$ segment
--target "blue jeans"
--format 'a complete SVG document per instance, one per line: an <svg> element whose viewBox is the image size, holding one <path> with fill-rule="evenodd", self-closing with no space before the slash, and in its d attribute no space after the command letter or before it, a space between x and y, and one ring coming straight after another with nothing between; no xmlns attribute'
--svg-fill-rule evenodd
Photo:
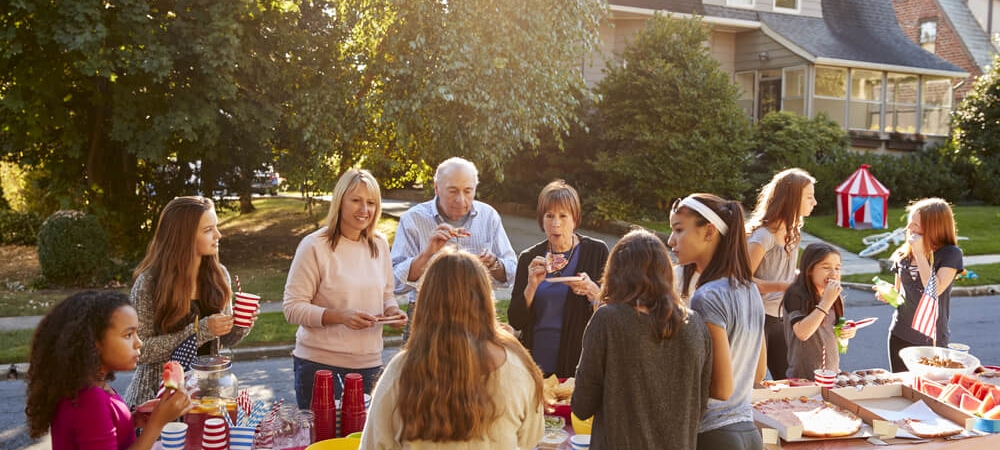
<svg viewBox="0 0 1000 450"><path fill-rule="evenodd" d="M357 373L362 374L365 394L370 394L382 371L381 366L364 369L354 369L331 366L299 358L293 356L293 365L296 398L298 409L309 409L311 403L315 372L319 370L330 370L334 375L334 397L339 400L342 396L344 377L349 373Z"/></svg>

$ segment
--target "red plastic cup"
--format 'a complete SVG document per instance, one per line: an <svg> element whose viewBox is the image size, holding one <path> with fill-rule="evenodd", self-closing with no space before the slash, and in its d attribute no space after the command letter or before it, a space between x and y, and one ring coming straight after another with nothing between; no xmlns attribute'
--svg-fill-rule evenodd
<svg viewBox="0 0 1000 450"><path fill-rule="evenodd" d="M250 327L253 321L252 316L259 306L260 298L259 296L242 292L238 292L234 294L236 298L233 312L234 314L234 325L242 327Z"/></svg>
<svg viewBox="0 0 1000 450"><path fill-rule="evenodd" d="M355 413L364 411L364 393L363 380L361 375L356 373L350 373L345 376L345 383L342 401L342 412L347 413Z"/></svg>
<svg viewBox="0 0 1000 450"><path fill-rule="evenodd" d="M359 413L342 413L341 422L341 428L340 433L343 437L355 432L361 432L363 430L367 415L366 411L362 411Z"/></svg>

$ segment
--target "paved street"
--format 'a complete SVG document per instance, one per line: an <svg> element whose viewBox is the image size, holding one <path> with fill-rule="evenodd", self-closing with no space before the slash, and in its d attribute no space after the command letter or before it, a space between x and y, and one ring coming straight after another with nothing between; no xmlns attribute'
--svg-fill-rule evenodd
<svg viewBox="0 0 1000 450"><path fill-rule="evenodd" d="M892 308L880 303L868 291L848 290L846 294L848 317L855 319L874 317L880 318L875 324L858 332L858 336L851 341L849 352L843 357L842 368L850 370L879 367L887 367L886 344L887 331L891 321ZM1000 364L1000 346L996 346L992 336L996 326L996 318L1000 316L1000 295L981 297L962 297L953 299L951 325L953 341L965 343L971 346L971 353L980 358L984 364ZM249 389L254 397L270 401L279 398L294 402L292 363L290 358L270 358L253 361L237 361L234 365L234 372L240 380L241 386ZM25 386L23 381L0 381L0 431L0 449L49 449L48 438L33 443L28 439L24 426L24 395ZM131 373L120 374L114 385L120 392L124 390L131 377ZM388 361L397 349L389 348L383 352L383 361Z"/></svg>

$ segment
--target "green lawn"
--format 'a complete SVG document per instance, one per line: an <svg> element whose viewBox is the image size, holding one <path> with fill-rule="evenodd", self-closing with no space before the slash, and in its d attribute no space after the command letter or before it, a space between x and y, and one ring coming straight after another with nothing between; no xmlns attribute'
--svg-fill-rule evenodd
<svg viewBox="0 0 1000 450"><path fill-rule="evenodd" d="M969 238L959 240L959 244L965 255L1000 254L1000 240L996 239L995 227L1000 219L1000 206L953 206L959 236ZM806 219L804 231L855 253L859 252L866 247L861 241L863 237L893 230L898 227L904 227L906 223L905 211L903 207L891 208L887 214L889 226L888 230L858 230L838 227L835 222L835 215L812 216ZM887 258L896 247L890 245L890 249L875 257L879 258Z"/></svg>

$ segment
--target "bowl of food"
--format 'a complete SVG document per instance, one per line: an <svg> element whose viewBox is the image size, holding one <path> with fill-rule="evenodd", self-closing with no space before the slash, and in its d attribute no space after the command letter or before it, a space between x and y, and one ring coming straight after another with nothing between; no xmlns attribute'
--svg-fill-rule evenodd
<svg viewBox="0 0 1000 450"><path fill-rule="evenodd" d="M546 414L563 417L564 421L570 421L571 411L570 403L575 384L575 378L558 378L551 376L543 381L543 395L546 400Z"/></svg>
<svg viewBox="0 0 1000 450"><path fill-rule="evenodd" d="M545 415L544 418L545 430L560 430L564 428L566 423L565 419L561 416L551 415Z"/></svg>
<svg viewBox="0 0 1000 450"><path fill-rule="evenodd" d="M971 375L980 364L980 360L971 354L941 347L923 346L916 346L902 349L899 354L907 368L914 376L921 376L927 379L936 380L949 380L954 374Z"/></svg>

